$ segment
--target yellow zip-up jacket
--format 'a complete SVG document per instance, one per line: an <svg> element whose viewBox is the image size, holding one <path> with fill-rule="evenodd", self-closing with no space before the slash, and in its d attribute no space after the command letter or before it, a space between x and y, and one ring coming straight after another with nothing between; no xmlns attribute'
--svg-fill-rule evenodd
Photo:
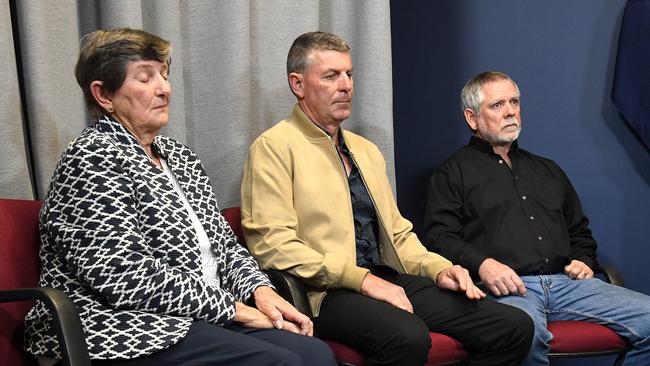
<svg viewBox="0 0 650 366"><path fill-rule="evenodd" d="M302 279L310 287L309 298L312 311L316 317L326 290L344 288L359 292L368 269L356 265L356 248L354 224L350 193L345 170L331 137L309 120L297 104L288 119L281 121L258 137L250 148L241 186L242 226L249 249L264 269L286 270ZM382 262L400 272L424 276L436 281L437 273L453 265L447 259L426 249L412 231L412 224L400 215L391 190L383 157L376 145L356 134L340 130L373 201L379 222L378 244Z"/></svg>

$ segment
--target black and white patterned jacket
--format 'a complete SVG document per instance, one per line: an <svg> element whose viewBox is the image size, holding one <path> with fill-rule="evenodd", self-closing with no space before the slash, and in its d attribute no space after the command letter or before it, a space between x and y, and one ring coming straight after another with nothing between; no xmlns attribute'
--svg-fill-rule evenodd
<svg viewBox="0 0 650 366"><path fill-rule="evenodd" d="M103 117L69 145L56 167L40 216L42 272L39 285L61 289L70 296L79 310L91 359L128 359L153 353L174 344L183 338L193 320L201 320L220 325L227 325L232 321L235 311L234 301L247 301L256 287L271 284L246 250L238 244L232 231L218 210L216 198L203 167L196 155L189 148L174 140L161 136L155 137L154 148L167 162L206 231L218 262L218 286L210 286L203 282L199 245L191 220L166 175L153 164L135 138L118 122L108 117ZM40 302L26 316L26 349L37 356L56 357L59 350L51 326L51 317Z"/></svg>

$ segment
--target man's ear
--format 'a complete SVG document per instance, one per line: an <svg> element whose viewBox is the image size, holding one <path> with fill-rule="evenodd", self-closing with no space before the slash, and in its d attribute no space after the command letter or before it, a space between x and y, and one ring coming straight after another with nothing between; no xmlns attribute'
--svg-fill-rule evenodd
<svg viewBox="0 0 650 366"><path fill-rule="evenodd" d="M294 72L291 72L288 77L290 86L292 91L297 97L302 98L304 95L304 78L302 74Z"/></svg>
<svg viewBox="0 0 650 366"><path fill-rule="evenodd" d="M478 115L470 108L465 108L464 113L465 119L471 130L474 131L478 130L477 126L478 122Z"/></svg>
<svg viewBox="0 0 650 366"><path fill-rule="evenodd" d="M108 95L103 87L103 82L96 80L91 82L90 87L91 94L100 106L107 111L111 112L115 109L112 102L112 98Z"/></svg>

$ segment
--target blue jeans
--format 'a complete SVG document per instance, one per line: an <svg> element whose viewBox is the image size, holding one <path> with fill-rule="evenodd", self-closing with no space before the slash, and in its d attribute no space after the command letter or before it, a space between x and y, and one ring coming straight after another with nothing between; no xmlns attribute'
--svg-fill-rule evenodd
<svg viewBox="0 0 650 366"><path fill-rule="evenodd" d="M631 347L623 364L629 366L635 365L642 366L650 365L650 296L604 282L599 279L573 280L563 273L553 275L527 276L521 277L527 289L526 297L516 296L494 297L496 301L517 307L527 312L535 322L535 333L532 347L523 365L549 365L547 354L552 335L547 329L547 321L566 320L582 320L606 325L628 340Z"/></svg>

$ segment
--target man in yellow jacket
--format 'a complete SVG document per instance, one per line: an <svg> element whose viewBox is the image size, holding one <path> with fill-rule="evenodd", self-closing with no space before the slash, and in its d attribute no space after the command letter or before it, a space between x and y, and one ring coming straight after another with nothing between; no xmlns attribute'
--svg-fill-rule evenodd
<svg viewBox="0 0 650 366"><path fill-rule="evenodd" d="M486 295L473 284L467 270L426 249L411 230L412 224L399 214L386 173L384 159L376 146L362 137L340 128L340 124L350 116L353 91L352 63L348 44L338 36L322 32L310 32L297 37L289 52L287 66L289 84L298 101L290 116L262 134L251 146L242 184L242 223L249 248L263 268L286 270L302 279L310 289L309 298L314 316L314 331L316 336L341 342L360 350L366 356L370 365L422 365L426 360L430 345L429 330L443 333L458 339L472 356L471 365L518 365L527 353L532 337L532 321L526 314L514 308L483 299Z"/></svg>

